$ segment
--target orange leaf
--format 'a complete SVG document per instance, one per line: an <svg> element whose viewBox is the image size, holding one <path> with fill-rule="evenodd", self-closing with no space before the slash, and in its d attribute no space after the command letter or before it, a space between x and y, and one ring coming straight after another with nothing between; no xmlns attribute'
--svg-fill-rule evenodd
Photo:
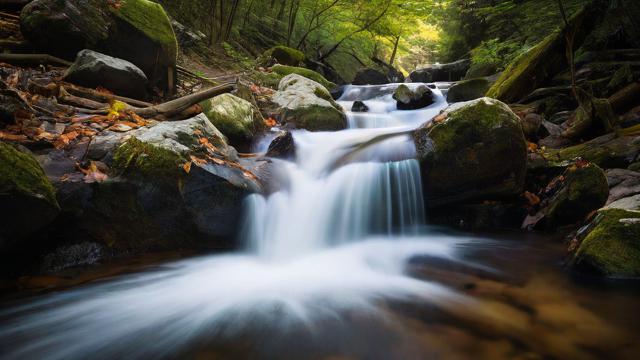
<svg viewBox="0 0 640 360"><path fill-rule="evenodd" d="M188 174L190 173L192 162L188 162L183 165L183 170Z"/></svg>
<svg viewBox="0 0 640 360"><path fill-rule="evenodd" d="M269 118L265 120L264 121L265 126L269 127L273 127L277 125L277 121L276 120L272 118Z"/></svg>

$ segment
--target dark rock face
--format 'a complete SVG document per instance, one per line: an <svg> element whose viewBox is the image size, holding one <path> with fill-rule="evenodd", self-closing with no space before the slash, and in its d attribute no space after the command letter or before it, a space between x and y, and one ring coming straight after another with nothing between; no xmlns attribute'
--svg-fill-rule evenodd
<svg viewBox="0 0 640 360"><path fill-rule="evenodd" d="M18 10L22 8L26 5L33 0L0 0L0 9L5 10Z"/></svg>
<svg viewBox="0 0 640 360"><path fill-rule="evenodd" d="M137 67L133 64L125 60L115 58L90 50L84 50L79 52L75 62L68 70L65 76L66 81L87 87L94 88L101 86L117 94L138 99L143 99L147 98L146 88L148 81L144 73Z"/></svg>
<svg viewBox="0 0 640 360"><path fill-rule="evenodd" d="M407 85L401 84L396 90L393 97L397 102L397 106L398 110L414 110L423 108L433 104L434 100L433 92L426 85L422 85L412 91Z"/></svg>
<svg viewBox="0 0 640 360"><path fill-rule="evenodd" d="M447 94L447 101L450 103L457 102L461 102L473 100L483 97L489 88L491 83L485 78L477 78L479 79L465 80L461 81L451 86Z"/></svg>
<svg viewBox="0 0 640 360"><path fill-rule="evenodd" d="M488 199L516 195L522 192L526 173L527 149L519 118L505 104L493 99L484 98L466 103L461 103L451 106L429 123L415 131L413 135L421 167L426 206L435 207L471 200Z"/></svg>
<svg viewBox="0 0 640 360"><path fill-rule="evenodd" d="M352 106L351 111L354 112L368 112L369 110L368 106L363 102L361 101L355 101Z"/></svg>
<svg viewBox="0 0 640 360"><path fill-rule="evenodd" d="M21 31L40 51L71 60L83 49L89 49L129 61L141 69L146 75L152 86L172 91L169 86L175 77L175 70L177 51L177 42L170 21L161 5L150 1L134 0L123 2L119 8L110 6L107 1L97 0L36 0L26 5L21 14Z"/></svg>
<svg viewBox="0 0 640 360"><path fill-rule="evenodd" d="M0 89L0 122L13 123L14 119L14 116L17 111L26 109L27 106L16 91L8 89Z"/></svg>
<svg viewBox="0 0 640 360"><path fill-rule="evenodd" d="M0 253L9 252L30 247L21 240L52 222L60 210L56 197L55 191L39 164L32 155L22 152L7 144L0 142L0 212L2 216L0 220Z"/></svg>
<svg viewBox="0 0 640 360"><path fill-rule="evenodd" d="M458 81L464 78L471 64L471 60L460 60L452 63L432 65L426 68L415 70L409 76L412 82L423 82L427 83L429 82L452 81Z"/></svg>
<svg viewBox="0 0 640 360"><path fill-rule="evenodd" d="M295 158L296 153L294 139L292 133L288 131L284 131L277 135L274 139L269 146L266 156L271 157L277 158L290 159Z"/></svg>
<svg viewBox="0 0 640 360"><path fill-rule="evenodd" d="M381 85L386 84L391 82L388 76L381 72L375 69L371 68L366 68L358 71L353 81L353 85Z"/></svg>

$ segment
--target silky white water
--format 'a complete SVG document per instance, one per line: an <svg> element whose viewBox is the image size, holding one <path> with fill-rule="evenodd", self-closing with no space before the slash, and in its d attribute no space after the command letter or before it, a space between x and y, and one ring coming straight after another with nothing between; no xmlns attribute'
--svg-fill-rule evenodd
<svg viewBox="0 0 640 360"><path fill-rule="evenodd" d="M365 114L349 114L349 129L332 133L293 132L298 156L295 162L278 161L283 189L269 196L254 195L247 199L246 222L241 236L247 250L241 254L204 257L169 264L150 272L127 276L83 288L50 295L0 312L0 341L2 358L15 359L159 358L176 356L200 343L213 339L221 343L258 335L262 348L277 347L278 339L296 329L304 329L312 339L324 336L322 331L337 331L358 341L358 332L350 330L345 314L355 311L384 324L386 320L380 302L395 300L424 302L444 308L469 303L468 299L436 283L414 279L404 274L406 262L416 256L456 259L456 246L467 240L426 232L423 222L425 214L419 168L412 143L406 135L394 137L360 152L345 163L336 164L353 146L380 135L416 128L436 115L447 103L441 93L435 89L436 101L430 108L414 111L397 111L391 93L396 84L383 87L347 87L339 103L348 110L356 99L365 101L372 111ZM254 353L254 357L278 357L273 354Z"/></svg>

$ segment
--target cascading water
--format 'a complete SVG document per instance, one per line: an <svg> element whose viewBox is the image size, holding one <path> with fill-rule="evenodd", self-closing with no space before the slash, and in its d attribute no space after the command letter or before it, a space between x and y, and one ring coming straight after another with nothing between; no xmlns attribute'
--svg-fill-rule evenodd
<svg viewBox="0 0 640 360"><path fill-rule="evenodd" d="M361 114L348 113L350 129L333 133L293 132L298 156L296 162L282 162L280 167L287 186L268 197L253 195L247 201L247 223L243 236L248 248L245 254L215 256L178 262L153 272L129 276L81 289L46 296L39 300L0 313L0 345L12 348L2 357L51 359L88 358L152 358L180 356L203 344L242 341L250 358L295 358L294 346L283 339L295 332L303 353L314 349L320 354L357 349L359 331L346 319L355 311L379 324L385 323L385 311L379 306L381 301L416 299L443 307L468 300L438 284L415 279L403 274L406 261L417 254L453 259L453 245L462 241L458 238L420 235L424 217L419 168L412 143L406 134L392 137L341 161L353 146L384 134L398 133L417 127L437 114L447 104L441 93L435 89L436 102L427 109L412 111L397 111L391 96L396 85L347 87L339 103L349 110L354 100L364 100L372 111ZM345 338L330 342L327 332ZM259 347L247 339L260 338ZM271 351L262 354L255 347Z"/></svg>

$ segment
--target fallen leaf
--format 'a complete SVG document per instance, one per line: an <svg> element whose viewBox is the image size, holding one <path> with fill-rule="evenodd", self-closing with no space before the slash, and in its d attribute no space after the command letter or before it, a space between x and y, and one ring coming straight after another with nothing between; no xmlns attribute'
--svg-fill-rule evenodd
<svg viewBox="0 0 640 360"><path fill-rule="evenodd" d="M265 120L264 121L265 126L269 127L269 128L273 127L277 125L277 121L276 120L272 118L269 118Z"/></svg>
<svg viewBox="0 0 640 360"><path fill-rule="evenodd" d="M183 169L188 175L190 172L192 163L191 161L186 163L183 165Z"/></svg>
<svg viewBox="0 0 640 360"><path fill-rule="evenodd" d="M133 128L127 125L121 123L117 123L110 127L108 129L116 132L127 132L133 130Z"/></svg>
<svg viewBox="0 0 640 360"><path fill-rule="evenodd" d="M535 194L532 193L528 191L525 191L523 195L524 195L530 206L534 206L539 204L541 201L539 197Z"/></svg>
<svg viewBox="0 0 640 360"><path fill-rule="evenodd" d="M27 136L8 133L0 131L0 140L17 141L19 142L28 140Z"/></svg>
<svg viewBox="0 0 640 360"><path fill-rule="evenodd" d="M192 162L199 166L207 164L207 162L205 159L199 158L193 155L191 155L190 158Z"/></svg>

